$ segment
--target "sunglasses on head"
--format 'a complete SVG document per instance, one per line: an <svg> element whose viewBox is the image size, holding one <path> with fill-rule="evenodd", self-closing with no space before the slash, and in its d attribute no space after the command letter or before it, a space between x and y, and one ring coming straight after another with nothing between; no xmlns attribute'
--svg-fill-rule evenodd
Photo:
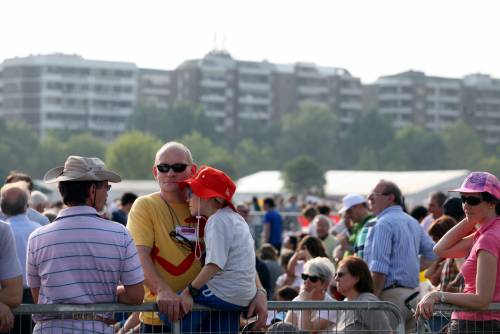
<svg viewBox="0 0 500 334"><path fill-rule="evenodd" d="M156 166L159 172L160 171L162 173L168 173L170 170L171 169L176 173L180 173L185 171L188 165L188 164L181 163L177 163L170 165L171 164L161 163L163 164L159 164Z"/></svg>
<svg viewBox="0 0 500 334"><path fill-rule="evenodd" d="M471 206L475 206L481 203L482 202L482 198L481 197L469 196L461 196L461 200L463 204L467 203L468 204Z"/></svg>
<svg viewBox="0 0 500 334"><path fill-rule="evenodd" d="M319 279L320 281L320 277L308 275L308 274L303 273L302 272L301 277L305 282L308 278L312 283L316 283Z"/></svg>

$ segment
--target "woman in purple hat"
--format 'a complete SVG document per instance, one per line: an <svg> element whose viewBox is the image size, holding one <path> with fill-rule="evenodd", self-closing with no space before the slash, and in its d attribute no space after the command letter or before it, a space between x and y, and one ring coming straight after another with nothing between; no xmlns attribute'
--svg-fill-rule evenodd
<svg viewBox="0 0 500 334"><path fill-rule="evenodd" d="M440 258L453 258L468 257L460 269L466 283L462 293L436 291L426 294L418 305L415 316L432 317L433 305L438 302L451 304L461 307L475 309L486 309L491 302L500 302L500 219L497 215L496 208L500 199L500 183L494 175L486 172L473 172L467 176L460 188L452 190L460 193L466 218L459 223L443 236L433 249ZM452 319L447 333L484 332L500 332L500 312L453 312Z"/></svg>

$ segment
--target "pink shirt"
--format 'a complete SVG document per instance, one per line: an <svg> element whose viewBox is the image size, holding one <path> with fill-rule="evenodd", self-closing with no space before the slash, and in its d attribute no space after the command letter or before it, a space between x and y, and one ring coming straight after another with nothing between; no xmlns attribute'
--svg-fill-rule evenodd
<svg viewBox="0 0 500 334"><path fill-rule="evenodd" d="M497 258L497 264L496 283L492 302L500 302L500 217L496 217L485 224L474 234L474 244L468 257L461 268L461 273L463 274L465 283L464 292L473 294L476 293L477 257L479 251L483 250L488 252ZM451 319L474 320L500 320L500 312L454 312Z"/></svg>

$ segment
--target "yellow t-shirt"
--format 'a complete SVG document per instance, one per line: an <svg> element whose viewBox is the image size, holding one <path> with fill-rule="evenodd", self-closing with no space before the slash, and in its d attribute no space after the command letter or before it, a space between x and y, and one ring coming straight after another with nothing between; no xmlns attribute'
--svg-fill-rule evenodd
<svg viewBox="0 0 500 334"><path fill-rule="evenodd" d="M158 192L137 198L129 213L127 227L137 246L144 246L152 248L151 255L157 272L173 291L180 292L197 276L201 269L201 262L195 259L192 252L170 237L170 232L175 230L176 225L191 226L184 221L191 216L187 204L175 203L166 204ZM146 324L155 325L162 325L158 315L146 312L140 316ZM145 302L154 302L156 297L146 286Z"/></svg>

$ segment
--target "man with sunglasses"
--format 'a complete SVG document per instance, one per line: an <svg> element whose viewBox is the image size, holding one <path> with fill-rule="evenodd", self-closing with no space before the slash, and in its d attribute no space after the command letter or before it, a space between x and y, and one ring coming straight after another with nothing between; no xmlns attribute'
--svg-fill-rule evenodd
<svg viewBox="0 0 500 334"><path fill-rule="evenodd" d="M140 197L134 202L129 215L127 226L136 243L145 274L145 283L146 289L145 302L156 302L161 313L166 314L171 321L180 320L185 314L180 298L177 294L187 287L194 279L201 270L200 254L195 249L199 242L195 230L199 228L199 237L203 239L204 224L197 225L196 220L190 215L186 191L180 188L179 184L195 174L196 168L190 150L183 144L176 142L168 142L160 148L156 155L152 171L155 179L159 185L161 191ZM156 313L147 312L141 315L143 333L159 333L165 330L162 322ZM249 307L249 314L253 315L256 311L259 316L258 327L264 325L267 315L267 305L266 296L258 291L256 297Z"/></svg>
<svg viewBox="0 0 500 334"><path fill-rule="evenodd" d="M415 329L415 322L411 313L404 305L405 299L412 294L414 289L419 288L419 272L429 266L436 258L433 249L434 243L416 220L402 210L403 198L401 191L397 185L390 181L380 180L368 197L373 212L376 216L377 222L368 232L365 247L364 259L368 264L374 283L374 294L383 300L392 302L399 307L406 321L405 327L407 332ZM391 316L391 324L395 330L396 320Z"/></svg>

